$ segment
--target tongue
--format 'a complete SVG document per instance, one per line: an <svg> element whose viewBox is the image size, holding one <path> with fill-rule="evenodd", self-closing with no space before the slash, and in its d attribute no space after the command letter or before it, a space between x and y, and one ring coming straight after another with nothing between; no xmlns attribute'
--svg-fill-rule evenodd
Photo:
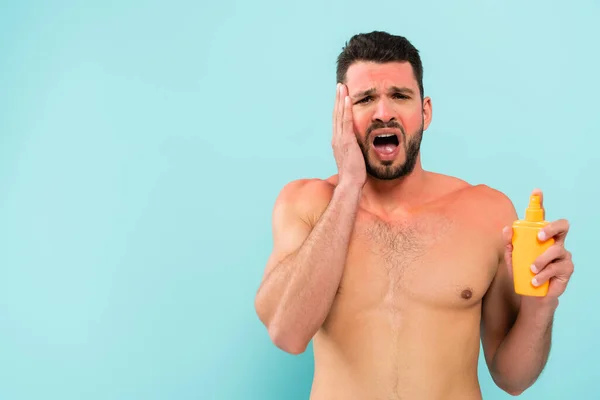
<svg viewBox="0 0 600 400"><path fill-rule="evenodd" d="M384 144L382 145L376 145L374 146L377 151L384 154L390 154L396 149L397 145L393 144Z"/></svg>

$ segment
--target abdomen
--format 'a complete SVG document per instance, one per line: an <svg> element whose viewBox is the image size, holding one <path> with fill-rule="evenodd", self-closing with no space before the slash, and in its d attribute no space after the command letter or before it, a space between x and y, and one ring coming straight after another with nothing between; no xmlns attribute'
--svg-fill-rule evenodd
<svg viewBox="0 0 600 400"><path fill-rule="evenodd" d="M314 339L315 367L314 395L333 388L337 391L347 391L347 396L339 396L345 399L452 399L452 392L457 392L457 399L479 399L479 388L476 375L479 351L479 315L477 307L455 311L426 309L417 304L408 304L401 310L392 310L384 306L347 315L339 309Z"/></svg>

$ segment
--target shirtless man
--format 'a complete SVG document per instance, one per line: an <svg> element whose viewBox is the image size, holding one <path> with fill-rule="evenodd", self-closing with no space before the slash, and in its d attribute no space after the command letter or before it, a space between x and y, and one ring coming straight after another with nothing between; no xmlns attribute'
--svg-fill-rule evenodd
<svg viewBox="0 0 600 400"><path fill-rule="evenodd" d="M563 247L569 224L565 219L552 222L544 231L546 238L554 237L557 243L535 262L538 285L550 280L549 294L544 298L520 297L513 292L511 269L511 224L518 216L508 197L484 185L471 185L459 179L422 169L419 149L423 131L429 126L432 116L431 100L423 96L422 69L417 50L404 38L377 32L353 37L338 59L338 84L333 115L333 150L339 174L325 180L303 179L291 182L282 189L274 207L272 224L274 244L255 302L256 311L276 346L292 354L301 354L313 339L315 369L311 400L372 400L413 399L473 400L482 398L477 373L480 339L491 375L499 387L515 396L534 384L546 363L550 347L553 317L574 268L570 253Z"/></svg>

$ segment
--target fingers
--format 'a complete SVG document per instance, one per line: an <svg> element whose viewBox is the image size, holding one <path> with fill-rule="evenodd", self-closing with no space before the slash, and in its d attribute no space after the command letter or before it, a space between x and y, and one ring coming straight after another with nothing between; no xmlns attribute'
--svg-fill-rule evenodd
<svg viewBox="0 0 600 400"><path fill-rule="evenodd" d="M569 230L569 222L564 219L560 219L549 224L539 232L538 237L540 241L545 241L553 237L558 244L563 244L567 234ZM532 195L538 195L540 199L540 204L543 208L543 193L541 189L537 188L532 191Z"/></svg>
<svg viewBox="0 0 600 400"><path fill-rule="evenodd" d="M574 269L573 265L571 261L565 259L557 262L554 262L548 265L538 274L532 279L532 283L534 286L538 286L542 285L551 279L565 285L568 281L573 273Z"/></svg>
<svg viewBox="0 0 600 400"><path fill-rule="evenodd" d="M565 219L561 219L550 223L539 231L538 237L541 241L545 241L553 237L558 244L563 245L570 227L569 222Z"/></svg>
<svg viewBox="0 0 600 400"><path fill-rule="evenodd" d="M342 134L345 140L356 140L353 134L354 131L353 126L353 120L352 107L351 102L349 96L345 95L344 98L344 108L343 119Z"/></svg>
<svg viewBox="0 0 600 400"><path fill-rule="evenodd" d="M355 137L352 135L345 136L348 134L353 133L353 124L352 105L350 99L348 98L348 89L344 84L338 83L336 87L336 95L333 116L333 131L332 144Z"/></svg>
<svg viewBox="0 0 600 400"><path fill-rule="evenodd" d="M513 247L511 242L513 233L512 228L508 226L505 226L502 232L505 245L504 259L507 267L509 275L512 279L513 275L512 266L512 255Z"/></svg>
<svg viewBox="0 0 600 400"><path fill-rule="evenodd" d="M502 231L503 238L505 243L509 243L510 244L512 240L513 232L512 227L508 226L505 226Z"/></svg>
<svg viewBox="0 0 600 400"><path fill-rule="evenodd" d="M558 281L566 284L574 271L574 267L571 256L571 253L558 244L555 244L535 260L531 268L532 272L537 275L532 279L532 283L535 287L541 285L553 278Z"/></svg>
<svg viewBox="0 0 600 400"><path fill-rule="evenodd" d="M344 122L345 104L344 100L346 92L345 85L341 84L339 88L338 111L338 117L337 134L339 137L339 139L343 141L343 128Z"/></svg>
<svg viewBox="0 0 600 400"><path fill-rule="evenodd" d="M345 104L344 100L347 93L347 90L344 84L338 84L337 88L336 109L336 117L335 134L338 139L338 141L342 139L343 127L344 122Z"/></svg>
<svg viewBox="0 0 600 400"><path fill-rule="evenodd" d="M567 251L561 245L554 244L546 250L543 254L536 258L536 259L530 267L533 273L538 274L543 270L550 264L559 260L566 258Z"/></svg>
<svg viewBox="0 0 600 400"><path fill-rule="evenodd" d="M336 87L336 94L334 106L333 117L333 133L332 142L334 143L338 141L340 114L340 102L341 96L340 92L341 88L341 84L339 82Z"/></svg>

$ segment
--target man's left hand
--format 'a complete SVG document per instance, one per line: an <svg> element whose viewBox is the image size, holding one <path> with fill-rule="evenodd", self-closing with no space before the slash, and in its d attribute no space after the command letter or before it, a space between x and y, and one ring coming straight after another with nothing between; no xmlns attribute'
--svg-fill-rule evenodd
<svg viewBox="0 0 600 400"><path fill-rule="evenodd" d="M565 242L569 229L569 222L565 219L560 219L551 222L539 231L538 237L540 241L546 241L553 237L555 242L542 254L537 258L531 267L532 271L535 275L532 280L533 286L539 286L549 281L549 289L546 297L557 298L564 293L570 278L574 271L574 266L571 253L565 247ZM509 269L509 274L512 279L512 231L511 227L505 227L503 231L506 245L505 257L505 261ZM538 194L543 208L543 196L541 190L534 190L532 194Z"/></svg>

